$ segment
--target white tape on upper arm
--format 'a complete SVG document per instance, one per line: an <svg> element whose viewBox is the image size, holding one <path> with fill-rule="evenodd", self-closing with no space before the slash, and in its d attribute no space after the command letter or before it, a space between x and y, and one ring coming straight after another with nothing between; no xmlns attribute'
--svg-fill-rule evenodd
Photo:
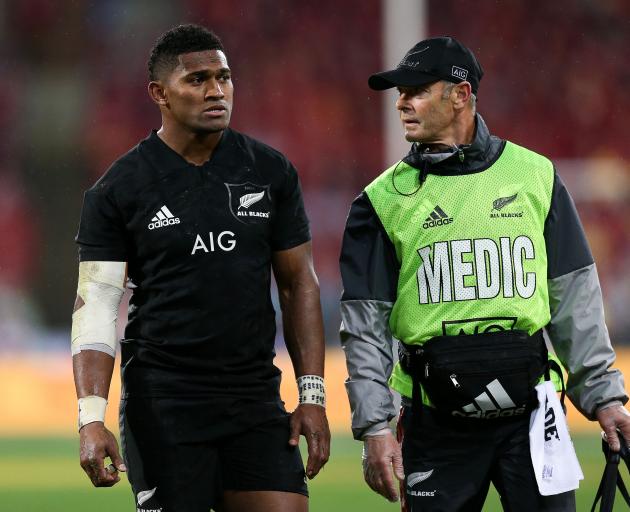
<svg viewBox="0 0 630 512"><path fill-rule="evenodd" d="M118 310L125 286L126 272L126 262L94 261L80 262L77 295L84 303L72 314L72 322L71 345L73 355L87 349L101 351L115 357L117 340L116 333L116 322L118 314Z"/></svg>

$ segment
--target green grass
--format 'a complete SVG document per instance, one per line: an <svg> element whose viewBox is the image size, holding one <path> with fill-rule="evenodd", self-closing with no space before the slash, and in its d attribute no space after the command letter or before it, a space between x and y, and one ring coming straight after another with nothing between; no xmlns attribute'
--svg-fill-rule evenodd
<svg viewBox="0 0 630 512"><path fill-rule="evenodd" d="M124 478L116 487L108 489L94 489L78 465L78 439L40 439L19 438L15 439L0 439L0 512L77 512L87 510L91 512L134 511L134 505L129 485ZM310 507L311 512L351 512L398 511L398 505L389 503L374 493L363 483L361 471L361 445L348 437L337 434L333 440L331 460L321 474L310 483L311 500ZM586 477L577 493L578 511L589 511L603 468L603 457L596 434L585 436L575 436L575 445ZM492 511L501 511L497 494L493 490L483 510ZM627 510L620 496L617 496L615 511Z"/></svg>

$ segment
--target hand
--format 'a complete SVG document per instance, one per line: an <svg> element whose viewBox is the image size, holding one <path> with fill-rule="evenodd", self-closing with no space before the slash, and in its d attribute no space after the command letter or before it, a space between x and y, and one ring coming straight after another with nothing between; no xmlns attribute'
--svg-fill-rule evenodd
<svg viewBox="0 0 630 512"><path fill-rule="evenodd" d="M618 428L624 437L627 443L630 443L630 413L621 405L617 405L601 409L596 412L596 417L606 436L606 439L612 451L617 453L620 449L620 442L617 433Z"/></svg>
<svg viewBox="0 0 630 512"><path fill-rule="evenodd" d="M390 501L395 503L398 499L398 491L392 475L392 469L394 474L399 481L403 481L405 477L404 474L401 449L399 444L391 433L392 432L388 432L382 435L366 436L364 440L363 468L364 474L364 478L370 488Z"/></svg>
<svg viewBox="0 0 630 512"><path fill-rule="evenodd" d="M118 444L113 434L106 428L102 422L93 422L83 426L80 430L80 464L92 482L95 487L111 487L121 480L118 471L127 471L119 452ZM104 467L104 459L107 457L111 458L112 464L107 468Z"/></svg>
<svg viewBox="0 0 630 512"><path fill-rule="evenodd" d="M289 444L296 447L299 443L299 434L303 435L306 439L308 450L308 457L306 469L306 474L309 479L314 478L329 459L330 449L330 433L325 411L324 407L312 404L300 404L291 415L290 424L290 433Z"/></svg>

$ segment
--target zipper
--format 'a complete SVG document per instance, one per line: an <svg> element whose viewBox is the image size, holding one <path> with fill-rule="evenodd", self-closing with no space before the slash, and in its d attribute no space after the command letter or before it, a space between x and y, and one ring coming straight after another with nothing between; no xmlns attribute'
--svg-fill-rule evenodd
<svg viewBox="0 0 630 512"><path fill-rule="evenodd" d="M429 377L429 362L425 363L424 372L425 379Z"/></svg>
<svg viewBox="0 0 630 512"><path fill-rule="evenodd" d="M480 368L472 370L465 364L449 365L447 368L433 363L433 372L437 371L445 375L447 371L456 372L460 372L453 374L457 376L462 373L468 375L475 375L487 373L490 374L495 373L499 374L499 373L503 374L515 371L528 371L531 363L518 361L519 365L514 361L506 361L505 364L498 368L491 369L490 367Z"/></svg>
<svg viewBox="0 0 630 512"><path fill-rule="evenodd" d="M456 389L457 388L461 388L461 386L457 380L456 378L456 374L451 374L450 377L449 377Z"/></svg>
<svg viewBox="0 0 630 512"><path fill-rule="evenodd" d="M441 361L438 363L434 363L433 366L438 369L443 370L449 367L456 367L453 369L463 368L467 368L469 364L479 363L479 358L469 359L460 360L455 363L451 362L445 362ZM523 366L527 366L531 363L525 359L523 354L518 354L513 357L505 358L501 358L500 362L507 365L511 365L516 362L520 363L520 364L512 366L517 368ZM487 355L492 356L491 352Z"/></svg>

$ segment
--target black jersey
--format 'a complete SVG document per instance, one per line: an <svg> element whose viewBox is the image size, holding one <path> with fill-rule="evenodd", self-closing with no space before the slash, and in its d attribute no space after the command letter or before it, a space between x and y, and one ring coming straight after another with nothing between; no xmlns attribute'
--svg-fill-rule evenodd
<svg viewBox="0 0 630 512"><path fill-rule="evenodd" d="M80 261L126 261L133 290L129 308L129 319L121 345L124 396L179 396L189 394L206 394L266 399L278 396L280 372L274 365L275 314L270 295L271 252L292 248L310 240L310 233L296 170L282 154L251 138L227 128L210 160L201 166L191 164L164 143L155 132L115 162L106 173L85 195L77 241Z"/></svg>

